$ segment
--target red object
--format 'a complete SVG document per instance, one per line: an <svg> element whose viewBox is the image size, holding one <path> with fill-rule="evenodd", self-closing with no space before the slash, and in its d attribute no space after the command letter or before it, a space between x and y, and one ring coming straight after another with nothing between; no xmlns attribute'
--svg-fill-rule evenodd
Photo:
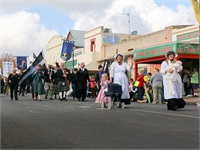
<svg viewBox="0 0 200 150"><path fill-rule="evenodd" d="M136 79L140 82L138 86L139 87L144 87L144 74L143 74L139 75L140 76Z"/></svg>
<svg viewBox="0 0 200 150"><path fill-rule="evenodd" d="M96 87L95 83L95 79L93 78L91 78L90 81L90 88L95 88Z"/></svg>

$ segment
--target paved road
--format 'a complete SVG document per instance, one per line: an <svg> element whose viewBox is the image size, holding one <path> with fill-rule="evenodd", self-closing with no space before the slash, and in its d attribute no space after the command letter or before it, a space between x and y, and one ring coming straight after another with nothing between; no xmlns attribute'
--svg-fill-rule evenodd
<svg viewBox="0 0 200 150"><path fill-rule="evenodd" d="M1 148L4 149L95 149L99 148L104 149L199 149L199 109L192 105L187 105L185 109L175 111L167 111L165 104L160 105L131 103L124 110L112 108L111 110L101 109L99 105L95 104L93 99L86 102L80 102L69 100L66 102L60 102L57 100L50 101L34 102L29 95L17 101L10 101L9 97L3 96L1 98Z"/></svg>

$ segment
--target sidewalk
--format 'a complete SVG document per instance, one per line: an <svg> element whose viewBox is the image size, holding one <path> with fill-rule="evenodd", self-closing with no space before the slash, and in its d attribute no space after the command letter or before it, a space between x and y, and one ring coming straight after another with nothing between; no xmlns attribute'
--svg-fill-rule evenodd
<svg viewBox="0 0 200 150"><path fill-rule="evenodd" d="M200 97L188 97L184 96L183 98L187 104L195 104L196 102L200 102Z"/></svg>

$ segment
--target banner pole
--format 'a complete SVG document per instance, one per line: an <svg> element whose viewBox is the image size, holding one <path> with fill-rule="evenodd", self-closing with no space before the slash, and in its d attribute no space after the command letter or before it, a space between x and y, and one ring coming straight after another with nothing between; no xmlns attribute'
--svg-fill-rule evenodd
<svg viewBox="0 0 200 150"><path fill-rule="evenodd" d="M42 55L44 59L46 68L47 68L47 64L46 60L43 49L42 51Z"/></svg>

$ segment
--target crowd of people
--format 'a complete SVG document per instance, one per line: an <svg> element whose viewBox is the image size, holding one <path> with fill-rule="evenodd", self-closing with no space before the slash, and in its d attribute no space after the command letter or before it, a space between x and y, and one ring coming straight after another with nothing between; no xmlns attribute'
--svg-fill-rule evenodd
<svg viewBox="0 0 200 150"><path fill-rule="evenodd" d="M166 55L166 60L162 62L160 69L156 67L153 74L144 72L143 68L135 82L132 77L128 79L126 72L130 70L130 66L124 61L125 57L123 54L118 54L114 57L115 61L111 64L109 73L105 73L102 65L99 65L96 74L89 76L88 70L85 67L84 62L80 63L79 68L75 68L72 71L64 67L64 63L56 64L56 66L50 65L43 71L40 64L37 65L37 70L32 75L33 82L25 87L27 88L21 88L18 84L20 77L24 73L21 69L19 74L15 68L8 77L1 78L1 92L8 95L10 90L10 98L17 100L19 99L18 95L22 94L23 97L27 92L31 92L34 101L42 101L42 94L44 98L49 100L58 99L61 101L67 101L67 98L70 94L74 100L81 101L87 101L86 98L90 92L90 97L96 99L95 103L109 103L109 108L111 105L111 99L104 94L108 91L108 84L112 83L120 85L122 90L120 97L121 101L135 101L141 103L147 103L158 104L167 103L168 110L174 110L184 107L185 103L183 99L183 95L190 97L198 97L199 74L197 68L193 68L193 72L190 73L188 69L183 69L181 61L176 60L176 53L170 50ZM180 77L180 72L182 73Z"/></svg>

